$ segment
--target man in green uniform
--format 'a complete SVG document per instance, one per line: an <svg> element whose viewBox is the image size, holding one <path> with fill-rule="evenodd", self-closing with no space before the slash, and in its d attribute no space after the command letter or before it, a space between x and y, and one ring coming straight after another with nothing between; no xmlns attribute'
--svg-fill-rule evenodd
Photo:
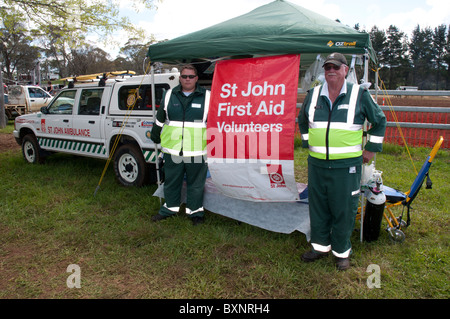
<svg viewBox="0 0 450 319"><path fill-rule="evenodd" d="M325 72L325 83L310 90L305 99L298 118L303 147L309 147L308 167L308 190L311 231L311 241L312 249L302 255L302 261L311 262L326 256L331 250L336 259L336 265L339 270L347 270L350 266L349 258L351 251L351 244L350 239L353 229L359 201L362 163L368 163L373 157L375 152L381 152L386 125L386 118L381 109L372 98L369 92L358 85L347 82L346 78L349 68L345 56L339 53L333 53L327 57L323 65ZM363 127L366 120L372 125L367 134L367 142L363 150L362 144L363 136Z"/></svg>
<svg viewBox="0 0 450 319"><path fill-rule="evenodd" d="M186 210L194 225L204 222L203 195L207 172L206 155L206 123L209 104L209 91L197 85L198 78L197 71L191 64L182 67L180 74L180 85L166 92L162 99L163 103L157 112L155 124L151 133L151 139L156 143L160 143L163 153L165 178L164 183L164 191L165 203L160 209L158 214L152 217L152 221L159 221L175 215L179 210L181 202L181 192L185 176L187 187Z"/></svg>

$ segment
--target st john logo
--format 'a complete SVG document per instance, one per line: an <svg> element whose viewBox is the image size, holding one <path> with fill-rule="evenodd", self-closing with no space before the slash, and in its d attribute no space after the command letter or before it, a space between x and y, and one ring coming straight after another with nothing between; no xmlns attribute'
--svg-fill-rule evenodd
<svg viewBox="0 0 450 319"><path fill-rule="evenodd" d="M282 171L282 166L280 165L267 164L267 169L271 185L271 188L275 188L286 187L286 186Z"/></svg>

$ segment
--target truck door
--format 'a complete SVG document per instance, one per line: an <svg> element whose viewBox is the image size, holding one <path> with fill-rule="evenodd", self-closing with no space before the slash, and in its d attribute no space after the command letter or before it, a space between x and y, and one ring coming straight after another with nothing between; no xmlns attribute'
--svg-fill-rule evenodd
<svg viewBox="0 0 450 319"><path fill-rule="evenodd" d="M103 119L101 115L102 99L104 94L105 88L97 88L89 88L81 89L80 98L77 105L76 112L73 118L73 140L83 144L79 151L82 155L97 157L105 157L105 151L103 138L102 121Z"/></svg>
<svg viewBox="0 0 450 319"><path fill-rule="evenodd" d="M28 87L28 93L30 105L30 110L31 112L35 112L39 111L42 106L46 106L52 100L52 96L45 91L39 87Z"/></svg>
<svg viewBox="0 0 450 319"><path fill-rule="evenodd" d="M67 151L67 143L71 138L70 134L72 127L73 110L77 91L75 90L68 90L62 92L54 99L45 112L42 112L41 117L40 133L38 135L38 140L42 148L58 151Z"/></svg>

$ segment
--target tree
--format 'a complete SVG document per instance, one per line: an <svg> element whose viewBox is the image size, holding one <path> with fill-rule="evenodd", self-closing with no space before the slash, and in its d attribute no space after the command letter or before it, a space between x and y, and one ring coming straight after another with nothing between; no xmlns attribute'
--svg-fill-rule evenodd
<svg viewBox="0 0 450 319"><path fill-rule="evenodd" d="M90 45L85 45L81 48L77 49L71 49L70 59L68 62L68 74L73 75L78 75L98 73L104 72L113 68L113 64L108 53L101 49Z"/></svg>
<svg viewBox="0 0 450 319"><path fill-rule="evenodd" d="M446 37L447 27L444 23L434 29L433 36L432 34L433 40L433 44L435 59L435 65L437 70L436 77L436 88L438 91L441 87L445 89L445 83L442 85L440 85L441 78L441 74L445 68L445 60L447 40Z"/></svg>
<svg viewBox="0 0 450 319"><path fill-rule="evenodd" d="M67 36L75 40L83 40L86 33L95 32L105 41L113 32L119 29L123 29L132 34L143 36L144 30L140 29L133 25L128 17L120 17L118 8L120 0L73 0L69 1L63 0L37 0L33 1L25 0L0 0L0 9L4 15L23 15L25 19L35 26L35 29L40 31L43 36L50 30L58 29L61 35ZM138 10L138 5L142 5L147 9L154 9L160 0L131 0L136 11Z"/></svg>
<svg viewBox="0 0 450 319"><path fill-rule="evenodd" d="M380 77L388 79L385 83L388 89L394 89L400 85L408 85L417 86L421 89L450 89L450 26L443 24L433 29L428 27L422 30L418 24L413 31L410 39L396 27L391 25L385 32L374 25L369 33L372 45L377 57Z"/></svg>
<svg viewBox="0 0 450 319"><path fill-rule="evenodd" d="M153 42L153 40L147 43L143 44L136 38L130 38L125 45L121 48L119 53L125 57L116 61L121 64L121 69L128 70L132 70L138 73L143 73L145 72L143 63L146 57L149 45Z"/></svg>
<svg viewBox="0 0 450 319"><path fill-rule="evenodd" d="M405 55L406 49L405 38L405 34L399 30L396 26L390 25L386 32L387 36L386 40L389 45L385 46L383 53L383 60L386 65L389 69L389 76L388 78L390 88L398 87L399 81L403 82L399 84L405 84L404 76L403 72L401 72L405 63Z"/></svg>
<svg viewBox="0 0 450 319"><path fill-rule="evenodd" d="M433 51L433 41L432 30L428 27L422 30L418 24L417 26L413 31L411 40L409 44L409 48L411 61L413 65L413 82L419 86L419 89L428 89L432 88L430 71L433 70L433 62L434 58Z"/></svg>
<svg viewBox="0 0 450 319"><path fill-rule="evenodd" d="M374 50L378 60L378 66L376 67L381 67L384 65L383 54L386 43L386 36L384 31L379 29L375 26L374 25L369 33L369 36ZM374 79L373 83L375 83L377 79Z"/></svg>
<svg viewBox="0 0 450 319"><path fill-rule="evenodd" d="M384 30L379 30L377 26L373 26L369 34L372 45L373 48L379 60L380 65L381 64L385 63L382 61L383 57L383 53L385 49L386 45L386 41L387 39Z"/></svg>
<svg viewBox="0 0 450 319"><path fill-rule="evenodd" d="M447 35L447 39L445 47L445 51L444 60L447 66L446 79L446 87L445 87L448 91L450 88L450 25L449 28Z"/></svg>
<svg viewBox="0 0 450 319"><path fill-rule="evenodd" d="M14 79L14 74L23 71L27 72L29 70L34 69L38 61L39 53L40 49L32 45L31 37L27 33L23 20L21 21L20 17L7 16L1 20L2 24L0 27L0 56L4 66L6 80L10 80Z"/></svg>
<svg viewBox="0 0 450 319"><path fill-rule="evenodd" d="M65 40L58 27L49 27L47 35L45 41L43 39L43 44L45 55L47 58L48 64L54 68L58 71L60 77L66 77L70 75L68 67L70 58L70 44Z"/></svg>
<svg viewBox="0 0 450 319"><path fill-rule="evenodd" d="M106 43L115 43L112 35L116 30L123 29L129 34L142 40L148 38L143 30L133 25L127 17L120 17L118 8L120 0L36 0L32 1L24 0L0 0L0 12L2 21L13 21L19 17L29 26L33 26L33 29L28 29L23 33L33 37L33 43L38 44L43 49L45 56L49 60L44 64L54 66L59 72L61 77L72 75L70 71L69 62L72 57L73 52L87 44L86 35L94 33L98 35L100 40ZM160 0L130 0L137 12L140 5L148 9L154 9Z"/></svg>

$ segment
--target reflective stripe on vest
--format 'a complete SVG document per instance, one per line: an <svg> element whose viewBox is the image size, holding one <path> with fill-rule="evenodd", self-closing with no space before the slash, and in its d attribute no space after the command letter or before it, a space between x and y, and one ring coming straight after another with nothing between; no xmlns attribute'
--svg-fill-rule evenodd
<svg viewBox="0 0 450 319"><path fill-rule="evenodd" d="M198 156L205 155L207 152L206 148L207 144L206 133L206 123L209 106L210 92L208 91L205 92L205 99L203 115L203 119L193 122L171 121L168 115L168 106L172 90L170 89L166 95L164 107L166 114L166 119L163 130L161 134L161 142L162 152L174 155L179 155L182 149L182 156Z"/></svg>
<svg viewBox="0 0 450 319"><path fill-rule="evenodd" d="M320 86L314 88L313 94L308 114L309 122L308 143L311 156L320 159L328 159L332 160L358 157L362 155L362 147L363 125L353 123L355 115L356 105L359 89L359 85L353 85L347 111L347 118L346 122L313 121L320 91Z"/></svg>

